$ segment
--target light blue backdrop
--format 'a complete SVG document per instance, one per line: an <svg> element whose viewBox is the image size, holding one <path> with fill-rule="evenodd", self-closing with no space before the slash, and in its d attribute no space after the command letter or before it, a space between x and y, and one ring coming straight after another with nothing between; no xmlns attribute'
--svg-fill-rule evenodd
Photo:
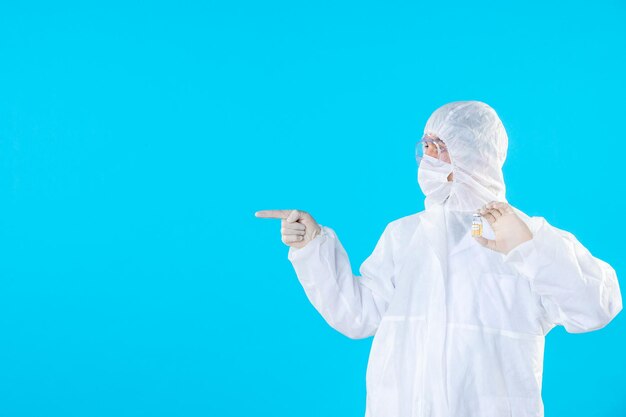
<svg viewBox="0 0 626 417"><path fill-rule="evenodd" d="M334 228L348 251L355 274L388 222L423 209L413 156L414 143L432 110L449 101L475 99L487 102L500 114L510 136L509 156L504 168L510 203L573 233L593 254L613 265L624 283L624 176L620 155L626 151L623 133L626 61L626 8L621 1L570 2L553 5L537 1L504 6L501 2L169 2L1 2L0 17L0 416L301 416L361 416L364 411L366 362L372 339L350 340L329 327L310 305L287 258L287 248L280 240L280 221L254 218L256 209L299 208L311 212L319 222ZM557 327L547 338L543 392L547 416L625 416L626 316L622 313L605 330L574 336Z"/></svg>

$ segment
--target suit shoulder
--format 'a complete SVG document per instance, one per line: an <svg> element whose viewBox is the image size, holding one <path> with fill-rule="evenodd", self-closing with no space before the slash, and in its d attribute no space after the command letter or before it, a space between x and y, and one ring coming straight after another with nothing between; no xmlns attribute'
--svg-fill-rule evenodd
<svg viewBox="0 0 626 417"><path fill-rule="evenodd" d="M412 235L419 222L419 217L422 212L418 212L399 218L388 223L386 231L395 237L399 237L403 235Z"/></svg>
<svg viewBox="0 0 626 417"><path fill-rule="evenodd" d="M533 234L540 232L541 230L550 229L560 234L560 235L568 237L572 239L577 239L572 233L567 230L558 227L550 223L545 217L538 215L528 215L515 207L513 207L514 211L518 216L524 220L531 230Z"/></svg>

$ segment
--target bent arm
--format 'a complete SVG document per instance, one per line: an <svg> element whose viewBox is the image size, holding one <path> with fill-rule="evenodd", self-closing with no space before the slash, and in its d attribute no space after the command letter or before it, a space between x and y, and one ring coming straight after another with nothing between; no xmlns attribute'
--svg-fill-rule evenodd
<svg viewBox="0 0 626 417"><path fill-rule="evenodd" d="M569 333L580 333L599 329L607 325L622 309L622 299L615 270L607 263L595 257L570 233L552 226L543 217L536 217L537 225L534 230L532 239L517 246L504 257L504 261L512 265L523 275L529 279L532 289L540 296L548 317L552 323L564 326Z"/></svg>
<svg viewBox="0 0 626 417"><path fill-rule="evenodd" d="M321 226L322 232L301 249L289 248L288 258L291 262L309 300L330 326L346 336L355 339L364 338L374 334L389 303L391 289L388 277L393 271L390 248L385 232L378 242L373 252L360 267L361 277L353 275L349 259L334 230L326 226Z"/></svg>

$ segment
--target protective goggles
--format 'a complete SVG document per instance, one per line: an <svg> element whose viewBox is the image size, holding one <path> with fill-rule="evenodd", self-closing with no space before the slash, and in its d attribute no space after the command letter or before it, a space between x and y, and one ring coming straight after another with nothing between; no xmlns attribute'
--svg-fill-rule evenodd
<svg viewBox="0 0 626 417"><path fill-rule="evenodd" d="M415 155L417 163L419 164L425 155L449 164L451 163L449 154L446 146L442 140L433 135L425 134L415 145Z"/></svg>

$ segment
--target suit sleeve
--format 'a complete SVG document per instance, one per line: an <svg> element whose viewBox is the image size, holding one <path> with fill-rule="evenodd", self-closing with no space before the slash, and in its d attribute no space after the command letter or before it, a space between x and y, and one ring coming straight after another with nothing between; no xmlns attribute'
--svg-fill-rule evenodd
<svg viewBox="0 0 626 417"><path fill-rule="evenodd" d="M529 279L532 290L539 295L549 321L555 325L563 325L568 333L581 333L599 329L607 325L622 309L622 299L615 270L606 262L595 257L581 244L573 234L550 225L543 217L532 217L533 238L517 246L504 257L504 261L510 264L521 274Z"/></svg>
<svg viewBox="0 0 626 417"><path fill-rule="evenodd" d="M393 278L393 269L392 244L390 237L390 226L388 225L376 245L372 253L362 264L359 269L361 276L353 275L351 265L347 254L333 229L322 225L322 232L301 249L290 247L288 257L309 300L330 326L347 337L355 339L365 338L374 334L388 306L394 289Z"/></svg>

